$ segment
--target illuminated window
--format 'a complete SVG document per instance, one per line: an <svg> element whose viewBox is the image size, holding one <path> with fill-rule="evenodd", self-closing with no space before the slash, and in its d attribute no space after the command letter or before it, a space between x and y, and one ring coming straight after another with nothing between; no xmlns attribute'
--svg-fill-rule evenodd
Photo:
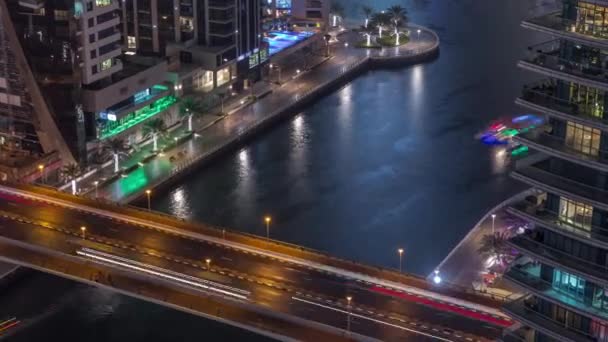
<svg viewBox="0 0 608 342"><path fill-rule="evenodd" d="M112 59L110 58L101 62L101 71L107 70L108 69L112 67Z"/></svg>
<svg viewBox="0 0 608 342"><path fill-rule="evenodd" d="M600 140L601 134L600 130L572 122L567 122L566 139L566 145L576 150L589 155L597 156L599 153Z"/></svg>
<svg viewBox="0 0 608 342"><path fill-rule="evenodd" d="M608 289L602 287L596 286L595 290L594 291L592 305L597 308L598 308L603 311L608 312Z"/></svg>
<svg viewBox="0 0 608 342"><path fill-rule="evenodd" d="M581 228L590 232L592 219L593 207L580 202L576 202L566 198L560 197L560 202L559 217L560 221L566 222L571 225Z"/></svg>
<svg viewBox="0 0 608 342"><path fill-rule="evenodd" d="M112 0L96 0L95 2L97 7L99 7L108 6L112 4Z"/></svg>
<svg viewBox="0 0 608 342"><path fill-rule="evenodd" d="M127 48L130 49L136 49L137 46L136 41L136 37L134 36L127 36Z"/></svg>
<svg viewBox="0 0 608 342"><path fill-rule="evenodd" d="M577 6L577 16L575 26L575 30L580 33L603 37L608 36L608 8L606 7L587 2L580 1Z"/></svg>
<svg viewBox="0 0 608 342"><path fill-rule="evenodd" d="M228 67L227 67L217 71L217 85L218 87L230 81L230 71Z"/></svg>
<svg viewBox="0 0 608 342"><path fill-rule="evenodd" d="M579 277L560 270L555 268L553 276L553 288L566 293L573 296L578 299L582 299L584 295L585 285L585 280Z"/></svg>
<svg viewBox="0 0 608 342"><path fill-rule="evenodd" d="M579 113L600 118L603 118L604 108L604 93L598 89L574 83L570 83L570 102L576 104Z"/></svg>
<svg viewBox="0 0 608 342"><path fill-rule="evenodd" d="M256 53L252 54L251 54L249 58L249 68L252 68L259 64L259 55Z"/></svg>
<svg viewBox="0 0 608 342"><path fill-rule="evenodd" d="M200 90L204 91L202 92L207 92L213 90L214 84L213 86L214 76L213 78L214 73L211 71L202 71L194 76L194 81L193 79L195 89Z"/></svg>

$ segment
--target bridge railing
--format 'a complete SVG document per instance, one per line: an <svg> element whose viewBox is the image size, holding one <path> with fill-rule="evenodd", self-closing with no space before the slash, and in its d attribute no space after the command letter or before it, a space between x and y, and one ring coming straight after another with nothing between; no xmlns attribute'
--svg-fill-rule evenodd
<svg viewBox="0 0 608 342"><path fill-rule="evenodd" d="M167 214L128 205L122 205L103 199L91 199L72 195L52 189L19 184L15 186L21 189L93 207L160 223L175 229L199 233L212 237L246 245L259 249L265 249L305 260L312 261L379 278L433 291L457 298L463 299L493 307L499 307L501 303L511 298L490 293L486 293L443 281L439 287L433 284L423 277L413 274L400 272L395 269L379 266L366 264L358 261L345 259L333 256L326 252L286 242L265 238L252 234L235 231L227 228L190 222Z"/></svg>

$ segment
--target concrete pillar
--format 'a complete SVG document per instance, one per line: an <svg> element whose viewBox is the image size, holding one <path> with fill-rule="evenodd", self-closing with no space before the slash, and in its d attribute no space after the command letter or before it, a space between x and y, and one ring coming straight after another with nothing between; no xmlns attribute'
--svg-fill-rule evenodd
<svg viewBox="0 0 608 342"><path fill-rule="evenodd" d="M160 50L159 38L158 17L158 0L151 0L151 12L152 34L152 41L153 51L159 54Z"/></svg>
<svg viewBox="0 0 608 342"><path fill-rule="evenodd" d="M175 42L179 43L181 40L181 28L180 15L180 11L179 0L173 0L173 6L174 26Z"/></svg>

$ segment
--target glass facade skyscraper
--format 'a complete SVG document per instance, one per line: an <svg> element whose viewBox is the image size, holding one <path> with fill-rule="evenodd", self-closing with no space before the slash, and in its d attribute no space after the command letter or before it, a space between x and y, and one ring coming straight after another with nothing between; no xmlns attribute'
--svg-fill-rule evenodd
<svg viewBox="0 0 608 342"><path fill-rule="evenodd" d="M548 124L534 131L517 136L515 140L529 147L531 153L525 158L517 161L517 170L513 172L513 177L534 187L536 194L508 208L509 212L532 223L533 228L507 242L521 253L504 277L525 289L528 295L505 305L504 311L518 321L505 335L504 341L608 341L608 95L608 0L591 1L563 0L562 11L523 21L523 27L549 34L548 41L528 48L527 55L517 64L522 68L543 76L542 81L524 86L522 94L515 102L526 108L546 115Z"/></svg>

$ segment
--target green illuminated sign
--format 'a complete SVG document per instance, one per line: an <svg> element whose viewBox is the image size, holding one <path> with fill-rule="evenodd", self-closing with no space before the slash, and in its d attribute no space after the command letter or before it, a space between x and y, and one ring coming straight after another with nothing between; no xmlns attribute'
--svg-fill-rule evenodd
<svg viewBox="0 0 608 342"><path fill-rule="evenodd" d="M161 98L147 106L136 111L128 114L118 121L106 121L105 126L101 129L100 136L101 140L111 137L123 132L128 129L135 126L152 117L172 106L178 100L173 96L170 95L165 97Z"/></svg>

